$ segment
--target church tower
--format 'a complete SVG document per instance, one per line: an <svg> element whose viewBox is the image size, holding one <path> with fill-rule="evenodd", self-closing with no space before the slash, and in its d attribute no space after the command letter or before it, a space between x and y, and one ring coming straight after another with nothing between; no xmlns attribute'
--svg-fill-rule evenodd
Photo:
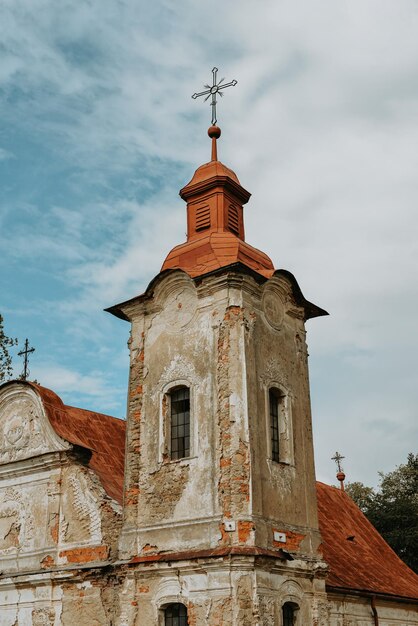
<svg viewBox="0 0 418 626"><path fill-rule="evenodd" d="M269 257L245 242L244 207L250 196L233 171L217 160L217 144L221 130L212 125L208 132L212 142L212 160L200 167L179 194L187 204L187 241L171 251L145 293L108 310L131 323L130 358L123 525L119 548L120 559L136 565L124 584L122 624L130 625L135 606L145 624L202 626L320 624L325 600L325 566L321 554L316 499L305 322L326 312L305 299L292 273L275 269Z"/></svg>

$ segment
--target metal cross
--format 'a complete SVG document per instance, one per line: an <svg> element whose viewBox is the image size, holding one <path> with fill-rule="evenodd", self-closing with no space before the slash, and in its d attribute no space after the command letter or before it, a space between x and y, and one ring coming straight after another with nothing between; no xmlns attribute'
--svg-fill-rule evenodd
<svg viewBox="0 0 418 626"><path fill-rule="evenodd" d="M339 454L341 453L337 452L336 451L335 456L330 460L334 460L336 463L338 468L338 472L340 472L340 474L343 470L342 471L341 461L346 458L345 457Z"/></svg>
<svg viewBox="0 0 418 626"><path fill-rule="evenodd" d="M206 90L192 95L192 98L195 99L201 96L207 96L204 101L206 102L211 96L212 98L210 105L212 108L212 125L216 125L217 121L216 108L217 101L216 98L217 94L222 97L224 96L221 90L231 86L235 86L237 83L236 79L230 82L222 85L222 82L226 79L222 78L217 84L217 76L218 68L214 67L212 70L213 78L213 82L212 86L205 84Z"/></svg>
<svg viewBox="0 0 418 626"><path fill-rule="evenodd" d="M24 356L24 369L21 377L23 380L27 380L27 376L28 378L30 372L28 366L28 354L35 352L35 348L29 348L29 343L27 338L26 337L25 344L25 349L19 352L18 351L18 356Z"/></svg>

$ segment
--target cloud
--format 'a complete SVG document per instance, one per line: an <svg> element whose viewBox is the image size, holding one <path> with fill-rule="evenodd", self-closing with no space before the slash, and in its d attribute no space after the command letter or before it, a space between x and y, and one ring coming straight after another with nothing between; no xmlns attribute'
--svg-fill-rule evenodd
<svg viewBox="0 0 418 626"><path fill-rule="evenodd" d="M18 263L30 265L33 290L31 305L40 321L43 312L58 330L41 330L54 335L54 348L68 340L77 372L76 354L91 344L92 352L111 339L111 322L98 310L139 293L159 270L167 251L184 239L185 207L176 192L191 176L195 167L210 157L204 125L210 120L210 106L189 96L210 78L210 67L217 64L223 77L239 80L220 103L219 117L223 132L219 147L220 158L234 169L253 195L245 210L247 240L270 254L276 265L293 271L307 297L330 311L330 318L308 322L317 460L321 475L332 478L334 468L329 458L342 443L351 478L373 481L377 469L388 469L403 461L414 434L416 396L412 359L418 348L412 311L417 307L416 172L417 119L418 15L415 2L295 2L255 1L198 3L166 0L152 5L130 1L77 3L70 1L35 0L27 7L9 2L4 13L3 57L0 86L8 104L3 114L7 125L33 140L36 147L29 169L41 158L38 181L28 189L14 191L23 201L5 206L0 243L20 285L24 275ZM16 156L2 163L21 167L25 149L2 140L2 147ZM41 288L47 271L54 289ZM112 367L96 376L105 381ZM65 392L79 383L73 377ZM22 304L6 302L9 310ZM55 182L63 190L51 192Z"/></svg>
<svg viewBox="0 0 418 626"><path fill-rule="evenodd" d="M4 161L10 159L15 158L14 154L8 150L5 149L0 147L0 161Z"/></svg>
<svg viewBox="0 0 418 626"><path fill-rule="evenodd" d="M118 409L118 403L114 401L115 395L121 391L111 384L108 373L101 371L94 371L88 374L83 374L79 371L50 362L46 363L38 363L32 369L32 376L42 385L55 391L68 404L75 400L83 403L84 408L87 403L92 406L100 400L102 411L113 411Z"/></svg>

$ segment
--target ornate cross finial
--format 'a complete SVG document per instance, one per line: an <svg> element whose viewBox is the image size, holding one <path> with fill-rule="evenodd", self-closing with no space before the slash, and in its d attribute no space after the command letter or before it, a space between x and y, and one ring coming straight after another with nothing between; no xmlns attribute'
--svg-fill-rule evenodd
<svg viewBox="0 0 418 626"><path fill-rule="evenodd" d="M343 471L342 467L341 462L345 457L339 454L341 453L337 452L336 451L335 456L330 460L334 460L336 462L339 474L340 473L344 472Z"/></svg>
<svg viewBox="0 0 418 626"><path fill-rule="evenodd" d="M217 76L218 68L214 67L212 70L213 76L213 82L212 86L205 84L206 90L202 92L192 94L192 98L195 99L201 96L207 96L205 99L205 103L211 96L212 98L210 105L212 108L212 119L211 121L212 125L216 125L217 121L216 106L217 102L216 98L217 94L222 97L224 96L221 90L231 86L235 86L237 83L236 79L230 82L222 85L222 82L226 79L222 78L217 84Z"/></svg>
<svg viewBox="0 0 418 626"><path fill-rule="evenodd" d="M331 459L335 461L337 465L338 471L336 476L340 483L340 487L343 492L344 490L344 481L346 477L343 470L341 463L341 461L346 457L342 456L339 452L336 452L334 457Z"/></svg>
<svg viewBox="0 0 418 626"><path fill-rule="evenodd" d="M27 380L27 376L28 377L30 372L28 366L28 356L29 354L34 352L36 348L29 348L29 343L27 337L25 341L25 347L23 351L18 352L18 356L24 356L24 368L21 377L22 380Z"/></svg>

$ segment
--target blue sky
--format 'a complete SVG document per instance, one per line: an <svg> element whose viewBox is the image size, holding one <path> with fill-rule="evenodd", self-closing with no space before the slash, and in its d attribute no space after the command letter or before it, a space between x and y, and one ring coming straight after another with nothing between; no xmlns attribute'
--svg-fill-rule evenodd
<svg viewBox="0 0 418 626"><path fill-rule="evenodd" d="M142 292L172 246L184 240L185 207L177 192L210 155L206 130L210 120L210 107L189 97L211 78L210 69L217 64L221 76L239 81L219 103L220 158L235 170L252 197L246 208L246 240L268 253L276 265L294 272L306 297L329 311L331 317L308 321L308 333L317 472L319 478L332 483L336 469L330 459L337 448L346 456L345 467L349 479L376 484L378 470L389 471L416 448L418 392L416 358L418 347L416 327L417 285L418 5L412 0L291 1L248 0L202 3L184 1L82 0L6 2L0 8L0 97L0 246L3 261L0 276L0 306L8 334L30 340L37 350L31 361L31 374L69 403L121 416L125 414L128 367L128 325L103 312L103 308Z"/></svg>

